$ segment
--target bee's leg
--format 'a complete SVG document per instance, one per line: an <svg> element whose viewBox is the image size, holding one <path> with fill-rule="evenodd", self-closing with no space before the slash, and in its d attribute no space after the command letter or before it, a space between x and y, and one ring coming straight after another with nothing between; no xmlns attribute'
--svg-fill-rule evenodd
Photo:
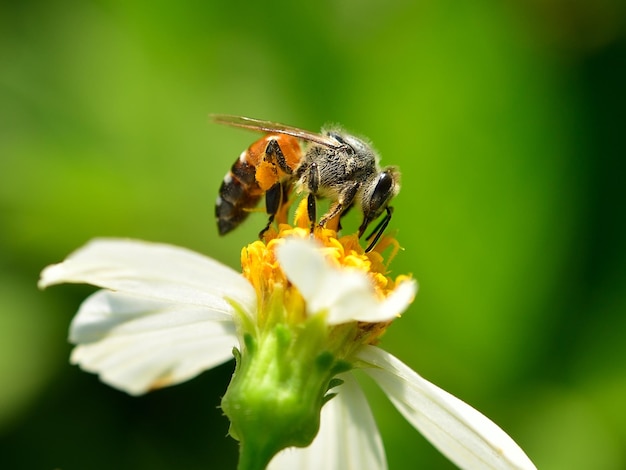
<svg viewBox="0 0 626 470"><path fill-rule="evenodd" d="M264 158L271 163L276 163L283 172L289 175L293 174L293 170L288 166L284 155L278 141L274 139L270 139L267 145L265 150L265 154Z"/></svg>
<svg viewBox="0 0 626 470"><path fill-rule="evenodd" d="M267 224L259 234L259 238L262 239L264 234L268 231L271 225L274 220L276 213L278 212L283 201L283 185L279 182L273 185L265 194L266 211L269 216Z"/></svg>
<svg viewBox="0 0 626 470"><path fill-rule="evenodd" d="M282 181L281 184L282 199L280 203L277 211L275 215L274 222L278 225L288 223L289 201L289 196L291 192L292 182L290 181Z"/></svg>
<svg viewBox="0 0 626 470"><path fill-rule="evenodd" d="M343 210L341 214L340 218L337 225L337 231L343 230L342 229L341 219L354 207L354 203L352 203Z"/></svg>
<svg viewBox="0 0 626 470"><path fill-rule="evenodd" d="M316 217L316 202L315 197L313 193L309 193L307 197L307 212L310 223L310 233L313 234L315 225Z"/></svg>
<svg viewBox="0 0 626 470"><path fill-rule="evenodd" d="M350 183L346 183L345 189L340 193L337 201L331 206L329 210L320 220L319 224L321 227L325 226L328 221L341 214L351 206L354 202L355 197L361 183L357 181L354 181Z"/></svg>
<svg viewBox="0 0 626 470"><path fill-rule="evenodd" d="M393 207L386 207L386 213L383 219L378 224L366 239L368 241L374 237L368 246L365 251L366 253L371 251L374 247L384 232L390 221L393 213ZM364 232L365 228L364 226L363 230Z"/></svg>
<svg viewBox="0 0 626 470"><path fill-rule="evenodd" d="M317 219L316 202L315 195L319 188L319 182L320 178L319 169L317 163L313 162L308 168L307 183L309 193L307 199L307 211L310 224L310 231L313 235L315 224Z"/></svg>

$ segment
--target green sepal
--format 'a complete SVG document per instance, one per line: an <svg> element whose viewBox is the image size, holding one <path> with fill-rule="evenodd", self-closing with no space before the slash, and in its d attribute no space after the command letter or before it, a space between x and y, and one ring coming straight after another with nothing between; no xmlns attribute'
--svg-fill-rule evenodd
<svg viewBox="0 0 626 470"><path fill-rule="evenodd" d="M240 441L240 470L255 470L265 468L276 453L288 447L305 447L311 444L319 429L321 408L335 395L327 392L342 382L333 378L338 373L349 369L351 365L329 350L328 327L323 317L314 316L299 324L291 324L286 322L266 323L262 329L251 332L242 332L243 349L233 351L237 362L233 378L221 402L222 409L231 422L230 435ZM268 312L268 318L285 318L274 312ZM275 302L269 302L270 308L279 308Z"/></svg>

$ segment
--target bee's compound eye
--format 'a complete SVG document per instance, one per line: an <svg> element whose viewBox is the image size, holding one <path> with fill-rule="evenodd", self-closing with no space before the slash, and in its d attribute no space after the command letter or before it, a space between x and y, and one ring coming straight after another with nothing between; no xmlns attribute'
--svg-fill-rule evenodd
<svg viewBox="0 0 626 470"><path fill-rule="evenodd" d="M372 191L370 205L370 210L375 213L379 213L383 208L386 203L390 200L393 195L394 178L390 172L384 171L379 174L374 190Z"/></svg>
<svg viewBox="0 0 626 470"><path fill-rule="evenodd" d="M391 189L394 183L394 179L389 171L383 171L379 176L375 191L376 192L387 194Z"/></svg>

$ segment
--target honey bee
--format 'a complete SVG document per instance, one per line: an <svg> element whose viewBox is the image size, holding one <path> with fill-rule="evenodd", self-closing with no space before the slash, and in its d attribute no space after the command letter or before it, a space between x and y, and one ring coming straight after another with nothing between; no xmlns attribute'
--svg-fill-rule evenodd
<svg viewBox="0 0 626 470"><path fill-rule="evenodd" d="M328 198L331 202L328 212L321 217L318 225L324 227L328 221L337 217L341 218L351 207L357 206L363 214L363 220L358 230L358 237L362 236L370 224L384 213L384 217L366 239L370 242L365 252L371 251L386 228L392 216L393 208L388 205L400 190L400 172L395 166L379 167L379 157L368 142L347 133L339 127L334 126L316 133L281 124L250 118L226 115L212 115L213 119L219 123L267 133L241 154L224 178L219 190L215 211L220 235L224 235L238 226L258 204L265 194L266 211L269 217L268 223L260 233L260 237L268 230L277 214L285 206L292 191L307 193L307 211L312 233L317 220L316 198Z"/></svg>

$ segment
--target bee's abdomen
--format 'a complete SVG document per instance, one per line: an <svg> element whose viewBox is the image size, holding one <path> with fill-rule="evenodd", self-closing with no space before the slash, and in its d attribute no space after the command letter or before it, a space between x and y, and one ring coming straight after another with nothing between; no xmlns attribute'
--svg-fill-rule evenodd
<svg viewBox="0 0 626 470"><path fill-rule="evenodd" d="M250 210L256 207L263 194L256 180L256 167L248 162L246 152L244 152L240 158L234 163L230 170L223 179L216 202L215 211L218 227L219 234L223 235L235 229L249 214Z"/></svg>

